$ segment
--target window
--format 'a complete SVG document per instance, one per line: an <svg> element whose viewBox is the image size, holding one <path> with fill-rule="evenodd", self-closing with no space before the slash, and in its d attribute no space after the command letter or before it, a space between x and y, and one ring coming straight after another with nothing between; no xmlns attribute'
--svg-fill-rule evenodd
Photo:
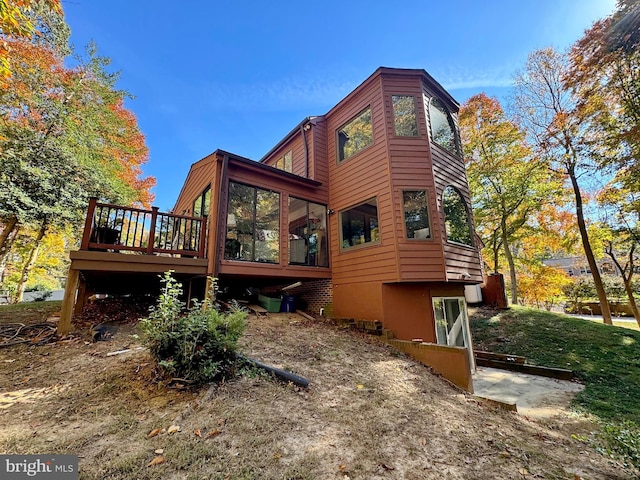
<svg viewBox="0 0 640 480"><path fill-rule="evenodd" d="M292 151L290 150L277 160L275 164L274 163L275 168L286 171L287 172L292 173Z"/></svg>
<svg viewBox="0 0 640 480"><path fill-rule="evenodd" d="M319 266L328 267L327 210L327 206L295 198L289 196L289 263L298 265Z"/></svg>
<svg viewBox="0 0 640 480"><path fill-rule="evenodd" d="M417 124L415 110L415 100L413 96L398 96L394 95L392 98L392 104L394 124L394 133L398 136L418 136Z"/></svg>
<svg viewBox="0 0 640 480"><path fill-rule="evenodd" d="M428 196L426 190L409 190L403 192L403 207L406 233L406 237L410 239L431 239L428 209Z"/></svg>
<svg viewBox="0 0 640 480"><path fill-rule="evenodd" d="M470 364L473 371L474 367L474 361L472 347L471 336L468 323L467 314L466 303L463 297L454 297L450 298L444 297L433 297L433 305L437 343L442 345L464 347L468 349Z"/></svg>
<svg viewBox="0 0 640 480"><path fill-rule="evenodd" d="M203 191L201 195L195 200L193 204L192 215L195 217L202 217L209 214L210 199L211 193L210 185L208 185Z"/></svg>
<svg viewBox="0 0 640 480"><path fill-rule="evenodd" d="M340 212L341 236L341 243L343 249L379 241L379 231L377 207L377 200L374 198L348 210Z"/></svg>
<svg viewBox="0 0 640 480"><path fill-rule="evenodd" d="M279 263L279 248L280 194L255 187L229 181L227 220L227 229L224 259L272 263Z"/></svg>
<svg viewBox="0 0 640 480"><path fill-rule="evenodd" d="M338 156L338 160L342 161L347 159L360 151L373 144L373 134L371 108L369 107L351 120L337 131Z"/></svg>
<svg viewBox="0 0 640 480"><path fill-rule="evenodd" d="M456 137L456 129L452 118L449 112L437 98L432 98L429 106L430 116L432 141L451 152L458 155L460 154Z"/></svg>
<svg viewBox="0 0 640 480"><path fill-rule="evenodd" d="M460 192L452 186L449 186L444 189L442 196L442 201L445 218L445 224L447 240L457 243L470 246L472 245L472 239L470 221L466 204Z"/></svg>

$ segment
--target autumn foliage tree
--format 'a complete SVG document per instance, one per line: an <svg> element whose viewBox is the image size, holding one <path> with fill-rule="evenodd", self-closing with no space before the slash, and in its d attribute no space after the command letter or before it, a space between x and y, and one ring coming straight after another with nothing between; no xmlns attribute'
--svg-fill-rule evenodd
<svg viewBox="0 0 640 480"><path fill-rule="evenodd" d="M89 196L94 196L113 203L147 205L153 200L149 190L155 179L142 177L141 166L147 161L148 151L134 115L123 105L128 93L115 87L119 76L108 72L109 59L98 56L94 45L89 46L84 57L77 59L74 67L65 65L65 56L68 52L68 29L64 23L51 21L50 10L40 9L28 12L33 15L39 12L46 17L33 22L46 26L39 35L28 38L6 39L12 74L5 80L7 87L0 96L0 152L3 158L3 167L0 171L0 183L6 188L0 189L0 266L7 266L7 257L22 225L33 233L31 253L21 256L23 263L15 300L20 299L30 272L36 262L41 242L47 233L71 224L80 225Z"/></svg>
<svg viewBox="0 0 640 480"><path fill-rule="evenodd" d="M588 234L583 192L580 182L581 177L594 171L595 166L593 157L589 155L589 145L592 135L588 118L583 115L577 103L577 99L565 82L569 69L567 57L550 48L531 53L524 69L517 74L515 83L516 95L516 105L521 120L535 146L536 154L547 161L550 169L561 179L568 182L573 192L576 219L585 256L594 279L595 286L605 323L612 324L610 308Z"/></svg>
<svg viewBox="0 0 640 480"><path fill-rule="evenodd" d="M472 96L462 107L459 116L461 135L475 218L478 224L478 231L491 254L494 270L498 272L500 253L504 253L510 273L511 303L516 303L518 298L516 267L512 245L525 231L530 218L544 203L553 204L560 194L560 185L550 177L546 164L534 155L525 138L525 134L513 121L509 120L498 101L483 94Z"/></svg>

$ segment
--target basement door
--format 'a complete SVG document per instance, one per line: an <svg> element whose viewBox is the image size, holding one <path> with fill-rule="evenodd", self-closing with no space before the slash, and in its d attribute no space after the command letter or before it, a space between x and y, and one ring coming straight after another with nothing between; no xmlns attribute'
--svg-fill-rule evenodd
<svg viewBox="0 0 640 480"><path fill-rule="evenodd" d="M470 331L468 322L466 300L462 297L433 297L433 304L436 332L437 343L443 345L465 347L468 351L471 370L475 371L475 365Z"/></svg>

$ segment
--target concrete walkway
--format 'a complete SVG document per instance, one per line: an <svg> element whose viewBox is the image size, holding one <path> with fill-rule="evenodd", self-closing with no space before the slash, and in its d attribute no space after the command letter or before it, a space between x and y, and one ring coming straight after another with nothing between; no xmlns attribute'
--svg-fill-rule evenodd
<svg viewBox="0 0 640 480"><path fill-rule="evenodd" d="M555 379L533 375L485 367L478 367L476 372L473 376L474 390L476 396L511 404L515 403L518 413L535 418L548 418L559 414L566 410L574 396L585 387L577 382Z"/></svg>

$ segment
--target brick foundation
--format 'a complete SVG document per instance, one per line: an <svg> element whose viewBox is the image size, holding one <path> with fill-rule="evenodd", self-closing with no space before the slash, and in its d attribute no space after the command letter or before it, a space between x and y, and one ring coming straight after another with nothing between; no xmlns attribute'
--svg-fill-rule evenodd
<svg viewBox="0 0 640 480"><path fill-rule="evenodd" d="M325 316L330 316L332 309L332 285L329 279L305 282L299 287L289 290L286 294L294 295L308 304L304 310L310 313L318 315L320 313L320 309L324 309Z"/></svg>

